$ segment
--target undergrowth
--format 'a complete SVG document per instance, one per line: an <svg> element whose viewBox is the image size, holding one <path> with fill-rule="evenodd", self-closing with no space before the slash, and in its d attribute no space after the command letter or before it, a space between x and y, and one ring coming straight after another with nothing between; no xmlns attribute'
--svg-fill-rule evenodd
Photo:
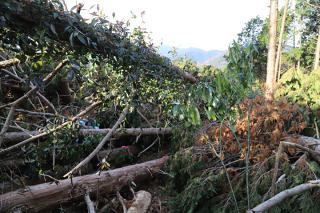
<svg viewBox="0 0 320 213"><path fill-rule="evenodd" d="M242 147L246 151L248 128L247 106L248 98L239 104L237 111L239 119L234 123L226 122L223 126L218 122L210 123L206 121L204 126L199 132L192 145L188 140L187 148L182 149L174 154L167 163L166 171L173 176L167 179L167 191L170 198L171 212L237 212L236 206L232 196L223 165L212 149L219 150L219 141L220 125L222 130L221 138L223 151L220 155L227 167L227 171L231 181L237 201L239 212L246 212L247 204L246 197L245 158L241 153L231 129L233 129ZM297 105L291 105L284 97L277 101L268 101L258 95L254 100L250 120L250 130L251 138L249 162L250 177L249 181L251 203L253 207L270 198L270 190L274 165L275 153L281 139L296 134L300 134L307 125L304 116ZM320 170L318 165L312 161L304 165L311 165L309 170L298 166L292 170L291 166L299 157L295 149L286 149L280 164L281 170L286 178L278 184L277 193L314 179ZM316 189L291 198L282 204L270 210L270 212L301 212L302 208L306 212L315 212L320 208ZM182 137L176 137L173 142L182 147ZM293 136L292 142L296 142Z"/></svg>

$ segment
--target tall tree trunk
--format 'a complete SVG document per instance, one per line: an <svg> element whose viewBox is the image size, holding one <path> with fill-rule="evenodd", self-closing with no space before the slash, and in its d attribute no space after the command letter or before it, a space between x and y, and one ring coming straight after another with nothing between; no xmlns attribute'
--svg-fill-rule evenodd
<svg viewBox="0 0 320 213"><path fill-rule="evenodd" d="M266 96L267 100L272 98L272 93L274 89L275 83L274 85L275 79L275 71L276 51L276 43L277 23L278 2L277 0L270 0L270 14L269 39L268 50L267 67L266 92Z"/></svg>
<svg viewBox="0 0 320 213"><path fill-rule="evenodd" d="M280 78L281 70L282 59L282 55L280 55L279 64L279 66L277 78L277 82L279 82Z"/></svg>
<svg viewBox="0 0 320 213"><path fill-rule="evenodd" d="M320 51L320 28L319 26L319 30L317 43L315 55L314 67L315 71L317 69L319 69L319 65Z"/></svg>
<svg viewBox="0 0 320 213"><path fill-rule="evenodd" d="M300 13L301 12L299 20L300 29L299 30L299 49L301 52L302 45L302 41L303 25L303 17L302 13L304 6L304 0L302 3L301 9ZM299 53L299 55L297 65L297 70L300 70L301 62L301 58Z"/></svg>
<svg viewBox="0 0 320 213"><path fill-rule="evenodd" d="M289 0L286 0L285 3L284 11L282 19L281 28L279 39L278 45L277 54L275 65L275 73L278 73L278 79L279 81L280 72L279 74L280 70L279 65L280 60L280 56L282 53L282 43L284 30L285 26L285 22L287 13Z"/></svg>

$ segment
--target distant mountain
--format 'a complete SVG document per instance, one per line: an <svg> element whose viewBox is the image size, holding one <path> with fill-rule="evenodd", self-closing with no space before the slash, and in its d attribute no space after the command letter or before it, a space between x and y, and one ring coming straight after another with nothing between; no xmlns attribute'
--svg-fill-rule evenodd
<svg viewBox="0 0 320 213"><path fill-rule="evenodd" d="M178 57L182 57L187 56L198 63L199 64L209 64L214 66L218 68L223 68L227 65L223 57L225 53L225 51L217 50L208 50L210 51L203 50L199 48L176 48ZM167 57L171 59L173 59L171 53L170 55L169 51L172 51L172 46L168 46L164 45L159 48L159 54Z"/></svg>
<svg viewBox="0 0 320 213"><path fill-rule="evenodd" d="M203 63L205 64L209 64L215 67L220 69L224 69L227 65L227 61L225 60L224 55L228 53L226 51L224 52L219 54L212 57L205 62Z"/></svg>

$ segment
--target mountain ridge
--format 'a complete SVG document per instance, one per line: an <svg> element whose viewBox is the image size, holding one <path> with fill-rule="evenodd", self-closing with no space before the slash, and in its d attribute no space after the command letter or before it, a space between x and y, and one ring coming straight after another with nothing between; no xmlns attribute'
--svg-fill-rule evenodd
<svg viewBox="0 0 320 213"><path fill-rule="evenodd" d="M191 47L187 48L176 48L177 56L178 57L173 57L169 52L173 50L173 47L168 45L161 45L159 49L159 54L167 57L171 59L175 59L174 58L187 56L198 63L200 65L205 64L209 64L218 68L222 69L226 66L226 62L223 57L227 51L211 49L213 50L205 50L198 48Z"/></svg>

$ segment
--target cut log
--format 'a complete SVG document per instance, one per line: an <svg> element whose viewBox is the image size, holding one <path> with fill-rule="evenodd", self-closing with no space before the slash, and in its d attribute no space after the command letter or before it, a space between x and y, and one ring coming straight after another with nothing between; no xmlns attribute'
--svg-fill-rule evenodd
<svg viewBox="0 0 320 213"><path fill-rule="evenodd" d="M137 182L151 177L157 170L163 166L168 156L161 157L162 158L146 162L117 169L103 172L100 175L96 174L87 175L59 181L58 185L54 183L47 183L31 186L1 195L0 196L0 212L11 212L17 209L27 210L29 212L36 212L47 209L50 207L76 199L83 199L88 189L93 195L97 193L106 193L115 192L132 181Z"/></svg>
<svg viewBox="0 0 320 213"><path fill-rule="evenodd" d="M120 129L122 128L117 129L113 135L114 136L120 137L122 136L126 136L130 135L131 136L146 135L157 135L157 134L161 135L168 134L172 134L172 128L168 127L170 128L134 128ZM81 129L80 131L80 135L84 135L82 136L89 135L106 134L111 130L109 129Z"/></svg>
<svg viewBox="0 0 320 213"><path fill-rule="evenodd" d="M169 128L132 128L122 129L120 128L116 130L114 135L112 135L118 137L125 136L137 136L141 134L142 135L163 135L172 134L172 128L168 127ZM41 133L36 131L31 131L29 132L9 132L4 134L4 144L5 144L22 141L27 139L31 137L30 135L36 135ZM106 134L111 130L109 129L81 129L79 133L80 135L84 136L91 135Z"/></svg>

